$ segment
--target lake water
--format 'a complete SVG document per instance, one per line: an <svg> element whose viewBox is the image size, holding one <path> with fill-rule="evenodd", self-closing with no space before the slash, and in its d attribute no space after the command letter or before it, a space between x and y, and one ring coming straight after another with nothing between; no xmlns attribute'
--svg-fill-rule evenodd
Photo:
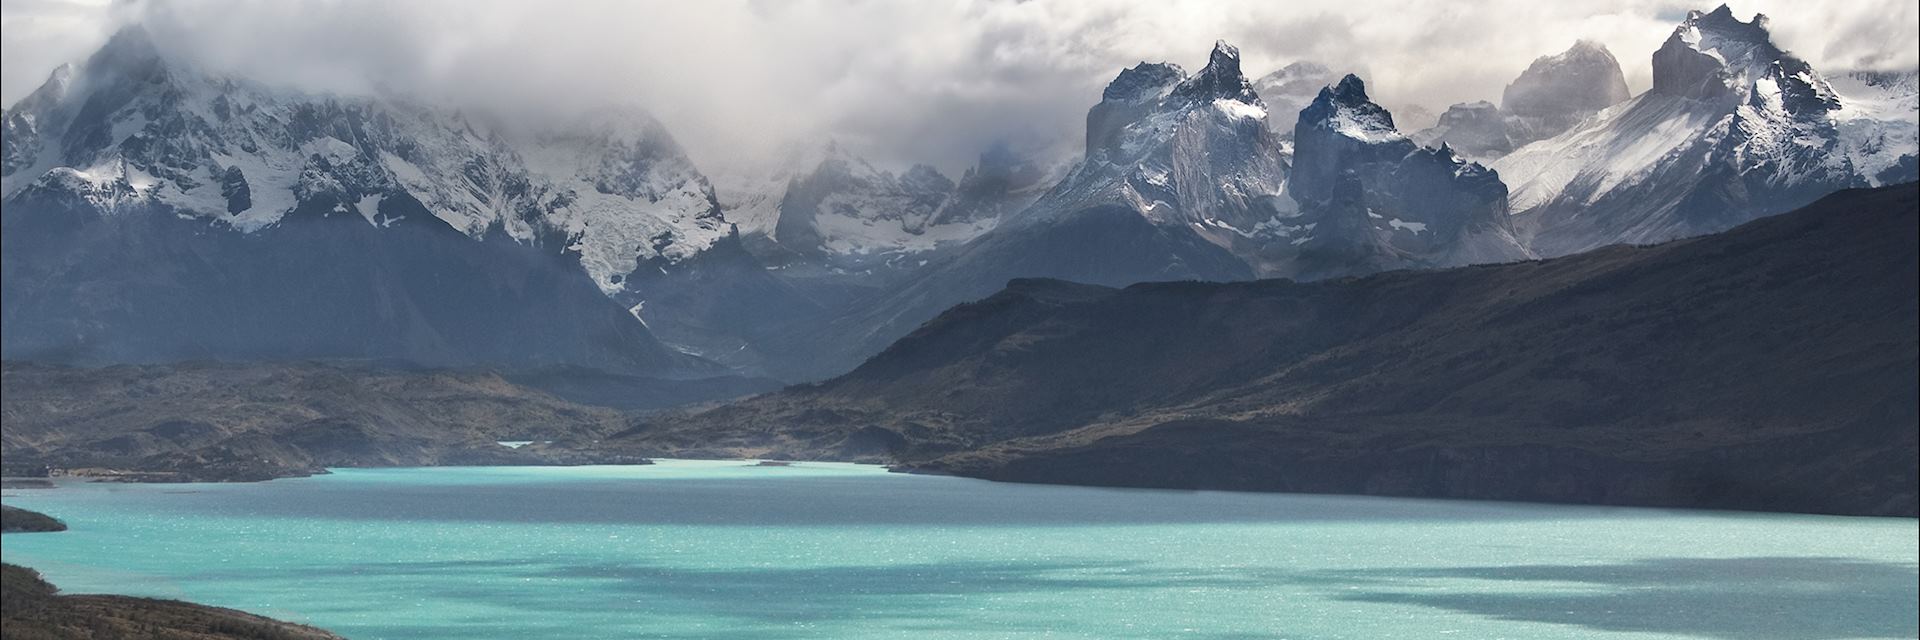
<svg viewBox="0 0 1920 640"><path fill-rule="evenodd" d="M1916 520L1769 515L1370 498L1048 487L897 474L859 465L750 466L740 462L665 461L638 467L366 469L258 484L90 485L7 491L7 502L66 519L69 533L6 535L4 560L37 568L68 592L108 592L180 598L311 623L356 639L499 638L1199 638L1208 640L1440 638L1613 639L1646 637L1805 640L1917 636Z"/></svg>

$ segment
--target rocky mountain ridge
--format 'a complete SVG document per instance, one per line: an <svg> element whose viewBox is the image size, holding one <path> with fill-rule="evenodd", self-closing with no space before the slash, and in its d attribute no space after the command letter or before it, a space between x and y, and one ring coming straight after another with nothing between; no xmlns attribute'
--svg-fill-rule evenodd
<svg viewBox="0 0 1920 640"><path fill-rule="evenodd" d="M1909 185L1839 193L1799 211L1750 223L1730 232L1646 247L1619 247L1553 260L1381 274L1320 282L1148 283L1119 289L1049 280L1018 280L994 296L949 310L847 375L715 408L648 418L604 445L638 455L727 456L884 461L910 469L1015 481L1201 489L1268 490L1914 516L1914 469L1920 324L1920 188Z"/></svg>
<svg viewBox="0 0 1920 640"><path fill-rule="evenodd" d="M1544 255L1563 255L1615 243L1646 243L1722 230L1745 221L1798 207L1839 189L1912 181L1913 147L1901 144L1914 128L1910 121L1863 118L1811 65L1773 45L1764 15L1742 22L1724 5L1710 12L1691 12L1653 56L1653 88L1554 138L1522 148L1492 164L1512 187L1514 211L1524 215L1534 249Z"/></svg>

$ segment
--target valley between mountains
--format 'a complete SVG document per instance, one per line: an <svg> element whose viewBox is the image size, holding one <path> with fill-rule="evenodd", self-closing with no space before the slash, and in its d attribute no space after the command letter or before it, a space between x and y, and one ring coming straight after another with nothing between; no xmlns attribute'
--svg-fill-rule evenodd
<svg viewBox="0 0 1920 640"><path fill-rule="evenodd" d="M900 470L1038 483L1388 495L1903 516L1920 515L1915 440L1920 417L1919 76L1913 71L1819 69L1775 44L1764 15L1742 20L1727 6L1684 14L1650 60L1651 87L1632 94L1615 54L1592 40L1535 59L1501 94L1422 118L1337 65L1304 60L1251 76L1233 44L1215 42L1198 68L1144 61L1113 74L1064 150L1024 140L981 141L978 160L955 179L928 165L883 167L833 139L803 143L762 164L702 170L661 122L640 107L609 105L533 125L383 89L365 96L311 93L201 68L133 24L4 112L0 316L6 476L85 475L130 481L256 481L355 466L630 464L656 457L735 457L883 462Z"/></svg>

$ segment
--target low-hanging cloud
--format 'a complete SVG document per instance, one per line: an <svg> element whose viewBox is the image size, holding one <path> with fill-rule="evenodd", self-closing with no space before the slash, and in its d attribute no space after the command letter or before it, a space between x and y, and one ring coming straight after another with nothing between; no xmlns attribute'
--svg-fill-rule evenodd
<svg viewBox="0 0 1920 640"><path fill-rule="evenodd" d="M1665 0L1422 2L1411 0L1350 0L1340 3L1283 3L1264 0L1181 0L1147 3L1112 0L711 0L699 2L580 0L535 3L518 0L211 0L177 3L98 0L6 0L0 11L4 51L4 101L10 105L34 89L56 64L81 59L122 24L144 23L164 49L207 68L312 90L361 94L382 87L418 96L537 117L613 102L643 104L668 124L703 166L723 165L785 142L831 136L887 165L927 161L953 172L995 140L1077 142L1085 112L1117 70L1144 60L1167 60L1195 70L1216 38L1239 45L1249 74L1257 75L1298 59L1319 60L1337 68L1369 70L1369 87L1388 106L1418 104L1437 111L1454 102L1498 98L1501 88L1537 56L1558 52L1580 37L1601 41L1615 51L1635 91L1650 84L1649 58L1686 10L1712 8ZM1820 3L1760 0L1736 4L1736 14L1767 13L1778 42L1825 69L1911 68L1920 63L1919 9L1909 0Z"/></svg>

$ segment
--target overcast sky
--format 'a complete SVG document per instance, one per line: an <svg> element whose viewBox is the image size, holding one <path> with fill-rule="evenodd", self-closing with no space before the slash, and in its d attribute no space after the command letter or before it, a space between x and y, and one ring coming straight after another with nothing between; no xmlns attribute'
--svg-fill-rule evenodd
<svg viewBox="0 0 1920 640"><path fill-rule="evenodd" d="M169 3L102 0L4 0L0 5L1 98L10 105L31 91L60 63L82 59L122 23L144 22L164 49L210 68L311 89L362 93L378 82L432 99L538 114L615 101L641 104L661 117L703 165L717 165L776 139L827 134L889 166L924 160L954 172L993 140L1063 136L1077 145L1085 112L1117 70L1143 60L1170 61L1196 71L1216 38L1239 45L1251 77L1303 58L1370 71L1369 88L1386 105L1422 104L1437 112L1453 102L1490 99L1536 56L1562 51L1579 37L1601 41L1615 53L1636 93L1650 84L1649 57L1689 8L1712 8L1664 0L1484 1L1342 0L1336 2L1032 0L686 0L677 2L530 0L202 0ZM1920 61L1919 10L1913 0L1786 1L1740 1L1732 7L1743 20L1756 11L1769 14L1776 41L1821 68L1912 68Z"/></svg>

